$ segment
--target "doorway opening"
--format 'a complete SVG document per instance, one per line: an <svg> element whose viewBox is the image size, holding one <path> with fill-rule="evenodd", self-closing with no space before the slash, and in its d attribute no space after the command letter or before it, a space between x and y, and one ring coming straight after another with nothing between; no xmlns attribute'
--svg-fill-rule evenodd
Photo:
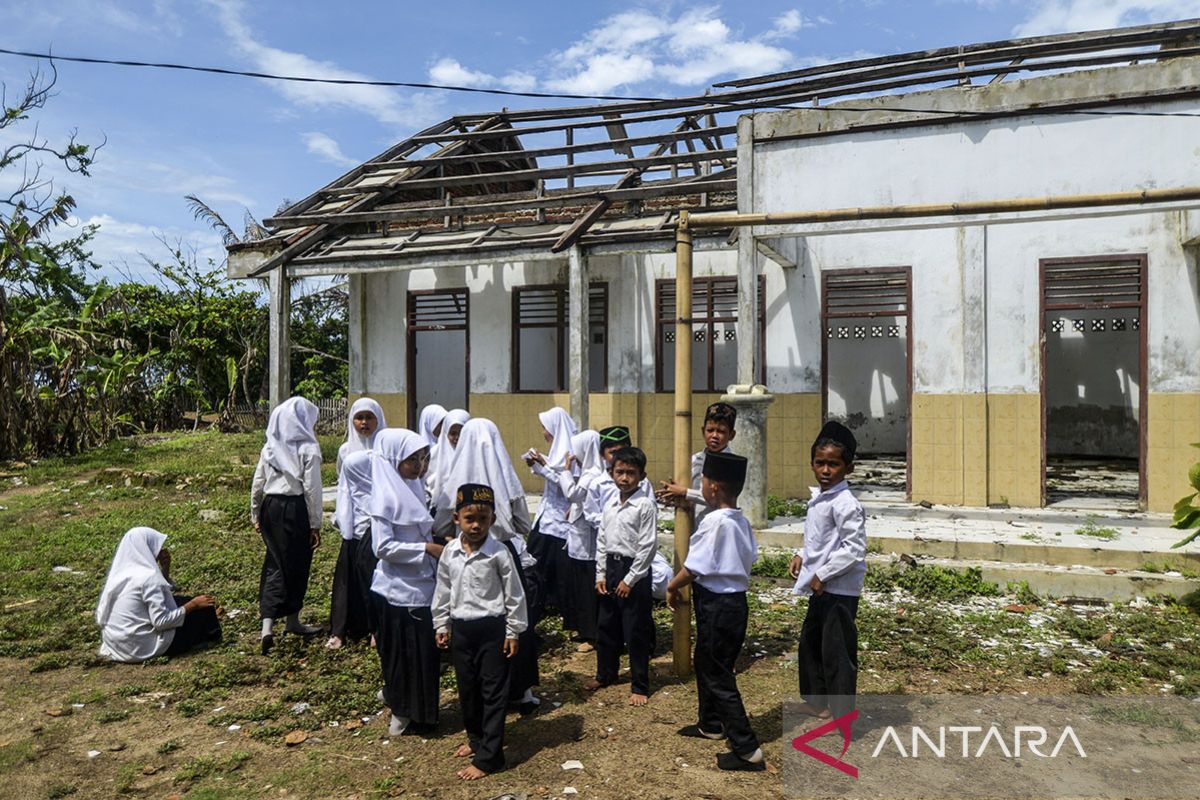
<svg viewBox="0 0 1200 800"><path fill-rule="evenodd" d="M911 352L911 269L907 267L828 271L822 274L822 390L824 419L840 421L853 431L859 446L854 472L856 489L880 500L906 500L910 493L910 408L912 387Z"/></svg>
<svg viewBox="0 0 1200 800"><path fill-rule="evenodd" d="M1146 333L1145 310L1147 271L1145 255L1041 260L1043 499L1044 505L1080 508L1134 510L1145 501Z"/></svg>
<svg viewBox="0 0 1200 800"><path fill-rule="evenodd" d="M417 420L418 409L430 403L437 403L448 409L469 407L470 351L468 329L468 290L464 289L409 291L407 298L407 386L408 420Z"/></svg>

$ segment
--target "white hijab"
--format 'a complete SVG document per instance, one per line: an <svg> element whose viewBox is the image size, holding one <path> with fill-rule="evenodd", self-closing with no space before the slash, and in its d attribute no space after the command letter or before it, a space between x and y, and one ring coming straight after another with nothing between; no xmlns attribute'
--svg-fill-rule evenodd
<svg viewBox="0 0 1200 800"><path fill-rule="evenodd" d="M169 587L169 583L162 573L157 561L157 557L167 537L159 531L146 527L136 527L127 531L122 538L114 555L95 613L96 624L102 627L107 625L112 609L121 595L130 588L143 586L151 583Z"/></svg>
<svg viewBox="0 0 1200 800"><path fill-rule="evenodd" d="M266 433L266 442L262 450L262 457L277 470L297 480L302 479L299 451L304 445L319 446L314 431L319 412L317 406L303 397L295 396L283 402L271 412Z"/></svg>
<svg viewBox="0 0 1200 800"><path fill-rule="evenodd" d="M568 454L572 452L571 441L577 430L574 422L566 411L559 407L553 407L546 411L539 413L539 420L546 431L550 433L552 437L549 454L546 455L546 466L551 469L565 469Z"/></svg>
<svg viewBox="0 0 1200 800"><path fill-rule="evenodd" d="M343 462L341 471L338 478L335 518L342 538L348 540L355 538L356 518L368 509L371 496L371 451L356 451L347 456Z"/></svg>
<svg viewBox="0 0 1200 800"><path fill-rule="evenodd" d="M577 485L584 489L590 489L593 484L604 476L605 472L600 451L600 437L597 431L586 430L572 437L572 451L579 465L579 473ZM568 521L574 522L583 511L583 501L577 503L573 503L568 513Z"/></svg>
<svg viewBox="0 0 1200 800"><path fill-rule="evenodd" d="M346 441L340 449L340 454L343 458L353 452L368 451L372 449L375 436L378 432L386 427L386 420L383 410L377 401L368 397L361 397L353 403L348 414ZM368 411L376 417L377 425L374 433L366 437L359 435L354 426L354 418L359 412Z"/></svg>
<svg viewBox="0 0 1200 800"><path fill-rule="evenodd" d="M427 483L434 494L432 499L436 501L439 488L447 478L453 462L455 448L449 441L449 431L455 425L465 425L471 418L470 414L462 409L454 409L447 412L442 421L442 429L436 445L432 450Z"/></svg>
<svg viewBox="0 0 1200 800"><path fill-rule="evenodd" d="M433 523L425 503L424 487L419 479L405 479L398 473L398 464L427 446L420 435L407 429L392 428L382 430L377 434L371 457L371 493L369 506L371 516L381 518L392 524L423 527L423 532L428 533Z"/></svg>
<svg viewBox="0 0 1200 800"><path fill-rule="evenodd" d="M512 520L512 501L524 497L524 490L517 475L511 458L496 426L492 421L482 418L473 418L464 424L450 469L438 489L437 507L441 516L445 509L453 510L455 495L459 486L468 483L477 483L491 486L495 495L496 526L503 532L499 539L511 538L514 532Z"/></svg>
<svg viewBox="0 0 1200 800"><path fill-rule="evenodd" d="M431 404L424 407L421 411L419 417L418 431L425 440L427 445L431 447L438 443L439 437L434 435L434 430L443 422L447 415L447 410L439 404Z"/></svg>

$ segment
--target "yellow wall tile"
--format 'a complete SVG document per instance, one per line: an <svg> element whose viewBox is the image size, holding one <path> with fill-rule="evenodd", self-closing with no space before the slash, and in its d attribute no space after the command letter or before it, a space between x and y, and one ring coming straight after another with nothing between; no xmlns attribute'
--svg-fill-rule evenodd
<svg viewBox="0 0 1200 800"><path fill-rule="evenodd" d="M1170 512L1177 500L1195 491L1187 482L1188 469L1200 459L1200 449L1192 448L1191 443L1200 442L1200 393L1150 393L1147 406L1148 432L1147 476L1148 480L1148 506L1151 511Z"/></svg>

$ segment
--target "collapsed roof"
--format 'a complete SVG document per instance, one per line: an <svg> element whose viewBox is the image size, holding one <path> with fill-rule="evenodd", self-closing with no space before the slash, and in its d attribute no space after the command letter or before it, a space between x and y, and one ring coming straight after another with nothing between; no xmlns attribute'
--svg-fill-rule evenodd
<svg viewBox="0 0 1200 800"><path fill-rule="evenodd" d="M530 251L559 252L577 244L586 246L658 243L668 250L674 237L674 222L680 210L729 211L737 210L737 116L751 111L816 106L830 100L890 94L916 87L962 87L997 82L1017 73L1043 73L1200 55L1200 19L1152 25L980 43L835 63L716 84L717 91L696 96L454 116L415 134L269 219L267 238L230 245L231 274L259 275L282 265L301 275L433 265L474 255L511 256ZM235 270L233 262L239 254L254 255L247 270Z"/></svg>

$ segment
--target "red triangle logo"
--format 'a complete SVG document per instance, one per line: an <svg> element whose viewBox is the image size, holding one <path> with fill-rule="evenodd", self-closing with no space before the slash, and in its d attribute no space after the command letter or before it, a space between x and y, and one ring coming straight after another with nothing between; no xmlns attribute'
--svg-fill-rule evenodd
<svg viewBox="0 0 1200 800"><path fill-rule="evenodd" d="M793 748L856 779L858 778L858 771L856 767L841 760L851 743L851 731L853 722L858 718L859 713L857 709L851 712L826 723L793 739L792 744ZM840 755L836 758L812 747L807 743L839 729L843 737L843 746Z"/></svg>

